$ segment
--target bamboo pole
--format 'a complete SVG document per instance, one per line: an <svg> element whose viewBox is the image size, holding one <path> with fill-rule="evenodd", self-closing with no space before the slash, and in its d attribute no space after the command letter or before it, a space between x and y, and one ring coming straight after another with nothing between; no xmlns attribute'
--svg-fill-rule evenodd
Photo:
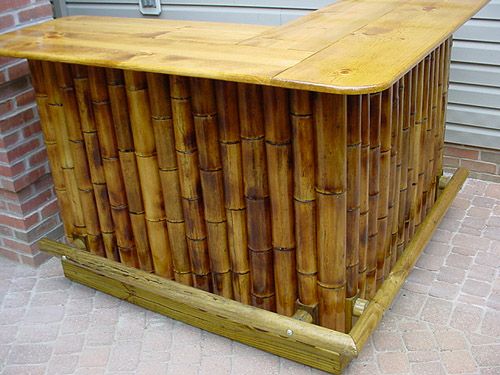
<svg viewBox="0 0 500 375"><path fill-rule="evenodd" d="M388 225L390 238L389 251L389 255L386 259L384 273L386 276L394 265L397 259L398 222L399 214L399 200L401 169L401 151L402 129L401 129L403 117L402 108L402 89L403 79L402 79L394 84L393 94L392 115L391 142L391 182L389 194L389 207L388 211L389 219Z"/></svg>
<svg viewBox="0 0 500 375"><path fill-rule="evenodd" d="M385 262L389 254L389 246L390 242L389 233L388 213L391 173L391 147L392 123L393 87L382 92L381 116L380 129L380 162L379 187L380 191L379 196L377 214L377 230L378 234L377 241L377 265L376 288L379 288L384 279L385 271Z"/></svg>
<svg viewBox="0 0 500 375"><path fill-rule="evenodd" d="M64 181L67 196L69 200L66 204L71 207L72 231L72 236L83 236L86 232L84 215L76 180L75 169L71 144L69 136L66 115L67 111L70 122L75 117L69 118L70 110L66 107L63 98L63 90L59 87L56 68L58 63L43 61L41 65L47 93L47 98L49 106L48 111L52 126L55 126L55 132L56 147Z"/></svg>
<svg viewBox="0 0 500 375"><path fill-rule="evenodd" d="M306 91L293 90L291 93L290 106L293 131L294 191L295 229L298 287L299 302L312 307L318 304L317 279L316 225L315 165L315 147L313 113L311 103L311 94Z"/></svg>
<svg viewBox="0 0 500 375"><path fill-rule="evenodd" d="M130 123L125 86L124 82L123 71L116 69L106 69L107 86L108 90L114 127L115 131L120 163L124 181L129 182L124 185L127 198L132 230L137 251L139 266L142 270L149 272L153 272L154 268L151 254L143 203L142 198L141 184L140 184Z"/></svg>
<svg viewBox="0 0 500 375"><path fill-rule="evenodd" d="M405 246L406 240L405 223L409 215L409 205L407 201L409 194L409 171L411 150L410 141L411 104L412 80L412 71L409 71L404 77L400 84L401 92L400 102L402 111L402 124L400 128L401 132L400 140L401 142L398 163L401 161L401 168L399 191L398 237L397 250L397 258L400 257Z"/></svg>
<svg viewBox="0 0 500 375"><path fill-rule="evenodd" d="M161 186L154 133L150 108L150 99L147 89L146 74L130 71L124 71L124 79L130 119L130 124L137 165L137 169L142 190L142 199L151 252L155 273L170 279L174 278L172 256L166 223L163 196ZM124 139L130 145L130 139Z"/></svg>
<svg viewBox="0 0 500 375"><path fill-rule="evenodd" d="M118 151L106 82L105 70L100 68L89 67L88 74L93 111L95 116L95 120L105 179L116 236L116 241L122 262L130 266L135 267L138 265L138 261L134 242L132 234L130 218L128 214L127 198L125 192L123 177L118 157Z"/></svg>
<svg viewBox="0 0 500 375"><path fill-rule="evenodd" d="M149 94L155 100L150 100L151 115L162 191L165 211L165 215L169 242L171 250L174 274L175 280L189 286L193 286L193 278L187 241L178 170L175 143L174 128L170 98L169 77L161 74L147 73L147 82Z"/></svg>
<svg viewBox="0 0 500 375"><path fill-rule="evenodd" d="M247 305L251 303L250 292L250 269L248 253L246 207L244 193L241 148L238 103L238 91L236 83L216 81L215 85L218 120L218 128L224 184L224 193L228 233L228 244L231 264L234 299Z"/></svg>
<svg viewBox="0 0 500 375"><path fill-rule="evenodd" d="M376 291L377 267L377 253L378 231L378 222L377 224L378 214L380 185L379 181L380 169L380 138L382 93L370 94L370 127L369 174L369 203L368 226L368 248L367 261L366 284L366 298L371 299Z"/></svg>
<svg viewBox="0 0 500 375"><path fill-rule="evenodd" d="M420 196L418 189L420 162L419 164L421 150L422 120L424 81L424 62L422 60L414 71L412 85L412 111L414 114L413 128L410 136L413 147L412 148L411 162L412 168L410 207L410 212L408 234L408 240L413 237L417 223L417 218L419 210L420 200Z"/></svg>
<svg viewBox="0 0 500 375"><path fill-rule="evenodd" d="M180 186L188 249L193 277L194 286L207 291L213 290L207 242L207 235L202 198L200 175L198 164L198 152L197 148L194 122L192 114L191 97L188 78L177 76L170 76L170 89L174 135Z"/></svg>
<svg viewBox="0 0 500 375"><path fill-rule="evenodd" d="M73 215L67 188L65 184L63 171L58 149L56 133L59 125L54 123L55 118L51 114L51 107L58 106L58 103L50 103L54 101L53 96L49 99L47 86L44 77L43 67L41 61L30 60L29 65L32 76L32 83L35 91L35 95L37 104L48 157L54 183L55 191L57 196L65 233L67 239L71 240L73 236Z"/></svg>
<svg viewBox="0 0 500 375"><path fill-rule="evenodd" d="M384 283L378 291L351 331L350 334L356 344L357 350L362 350L372 332L373 332L382 318L383 314L387 310L398 293L406 278L417 261L419 256L431 238L434 231L450 206L454 198L467 178L468 172L464 168L459 168L452 178L443 192L440 196L431 210L419 227L417 232L408 245Z"/></svg>
<svg viewBox="0 0 500 375"><path fill-rule="evenodd" d="M359 95L352 95L347 97L347 191L346 215L347 220L346 235L346 299L352 299L358 295L359 250L360 235L361 175L361 145L362 107L362 97ZM345 328L346 332L350 331L352 324L352 309L349 309L349 304L346 304L346 324Z"/></svg>
<svg viewBox="0 0 500 375"><path fill-rule="evenodd" d="M295 304L297 296L296 254L294 228L293 195L293 180L291 134L292 132L289 114L289 94L287 90L278 88L263 87L265 133L269 188L271 207L272 231L272 238L274 257L274 265L276 300L276 312L282 315L291 316L295 313Z"/></svg>
<svg viewBox="0 0 500 375"><path fill-rule="evenodd" d="M72 65L72 69L73 79L81 124L91 182L92 182L102 238L107 259L120 260L116 240L114 224L111 214L111 209L104 173L104 169L99 144L95 119L90 91L90 86L88 76L88 70L86 66L76 65Z"/></svg>
<svg viewBox="0 0 500 375"><path fill-rule="evenodd" d="M316 123L316 163L317 221L318 280L319 296L319 319L320 325L340 331L345 331L346 241L346 203L347 175L346 171L347 161L347 97L340 95L317 94L315 98L314 107Z"/></svg>
<svg viewBox="0 0 500 375"><path fill-rule="evenodd" d="M358 292L359 298L366 298L366 282L368 246L369 200L369 187L370 145L370 95L362 95L361 102L361 148L360 155L361 159L360 164L360 207L359 230L359 241Z"/></svg>
<svg viewBox="0 0 500 375"><path fill-rule="evenodd" d="M238 97L241 139L242 145L243 174L244 188L247 210L247 220L248 242L252 289L251 288L252 305L272 311L276 310L274 278L273 252L271 226L271 212L268 182L268 173L266 163L266 151L264 141L264 125L261 87L256 85L238 84Z"/></svg>
<svg viewBox="0 0 500 375"><path fill-rule="evenodd" d="M98 215L89 169L80 119L76 94L72 75L71 66L67 64L56 63L55 68L57 84L61 92L66 129L73 162L73 173L82 212L84 224L85 241L89 251L100 256L105 256L104 244L102 240Z"/></svg>
<svg viewBox="0 0 500 375"><path fill-rule="evenodd" d="M230 260L227 237L227 223L224 205L224 189L221 157L219 149L218 137L216 98L214 84L212 80L191 78L192 106L199 160L199 164L203 196L205 219L207 230L207 241L213 280L214 280L214 293L229 298L233 297Z"/></svg>

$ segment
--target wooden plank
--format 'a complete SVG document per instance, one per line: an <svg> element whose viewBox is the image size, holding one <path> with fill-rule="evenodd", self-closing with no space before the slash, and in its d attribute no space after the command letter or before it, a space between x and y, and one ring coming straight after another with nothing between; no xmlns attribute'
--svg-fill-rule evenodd
<svg viewBox="0 0 500 375"><path fill-rule="evenodd" d="M358 354L350 336L315 325L310 324L250 306L168 280L83 251L44 238L38 243L41 250L57 256L64 256L63 263L66 276L70 279L146 308L203 329L328 372L339 373L352 358Z"/></svg>
<svg viewBox="0 0 500 375"><path fill-rule="evenodd" d="M381 91L389 87L429 53L428 45L438 46L443 41L486 3L481 1L464 1L460 3L430 1L403 3L395 9L345 37L273 78L273 84L279 84L289 88L298 88L306 84L313 86L316 91L334 92L348 94L355 94Z"/></svg>
<svg viewBox="0 0 500 375"><path fill-rule="evenodd" d="M333 93L354 94L381 91L392 84L486 4L487 0L454 0L446 1L416 0L412 1L384 0L343 0L279 28L270 29L253 26L204 23L188 21L182 27L182 22L144 19L118 19L83 17L63 18L0 35L0 55L134 70L262 84Z"/></svg>

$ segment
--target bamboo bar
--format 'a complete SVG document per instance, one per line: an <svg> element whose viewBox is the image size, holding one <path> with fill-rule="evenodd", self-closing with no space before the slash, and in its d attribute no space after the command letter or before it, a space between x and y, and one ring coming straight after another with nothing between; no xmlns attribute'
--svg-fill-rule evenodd
<svg viewBox="0 0 500 375"><path fill-rule="evenodd" d="M50 252L64 255L63 266L68 277L108 293L212 331L330 372L339 372L357 355L401 286L467 174L460 169L438 198L441 176L452 32L484 4L482 0L447 1L434 4L431 12L421 4L389 0L376 6L369 0L341 1L292 23L275 28L180 21L123 20L118 18L66 17L0 36L0 54L29 59L43 132L66 236L72 247L43 240L41 246ZM94 30L105 30L97 39Z"/></svg>
<svg viewBox="0 0 500 375"><path fill-rule="evenodd" d="M290 100L290 108L293 131L294 188L294 202L296 237L297 274L299 300L304 305L315 307L318 303L317 280L316 213L315 174L315 154L313 118L310 93L293 89Z"/></svg>

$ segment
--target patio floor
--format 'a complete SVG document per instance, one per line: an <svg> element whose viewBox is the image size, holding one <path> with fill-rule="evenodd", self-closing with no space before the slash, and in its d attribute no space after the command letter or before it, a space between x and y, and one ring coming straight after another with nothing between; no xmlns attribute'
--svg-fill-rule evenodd
<svg viewBox="0 0 500 375"><path fill-rule="evenodd" d="M324 374L318 371L189 326L108 296L65 279L58 260L52 259L37 269L14 263L0 256L0 374L175 374L181 375L200 374L288 374ZM359 357L350 364L345 374L490 374L500 375L500 185L469 178L397 298Z"/></svg>

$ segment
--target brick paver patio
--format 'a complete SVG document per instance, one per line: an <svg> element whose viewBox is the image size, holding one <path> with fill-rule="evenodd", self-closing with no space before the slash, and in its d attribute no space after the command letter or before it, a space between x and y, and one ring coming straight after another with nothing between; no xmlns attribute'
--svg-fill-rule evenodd
<svg viewBox="0 0 500 375"><path fill-rule="evenodd" d="M194 328L113 298L65 279L58 261L53 259L35 270L0 257L0 373L5 374L177 374L181 375L200 374L317 374L321 372ZM500 184L469 179L423 254L395 302L361 354L347 369L346 374L500 374Z"/></svg>

